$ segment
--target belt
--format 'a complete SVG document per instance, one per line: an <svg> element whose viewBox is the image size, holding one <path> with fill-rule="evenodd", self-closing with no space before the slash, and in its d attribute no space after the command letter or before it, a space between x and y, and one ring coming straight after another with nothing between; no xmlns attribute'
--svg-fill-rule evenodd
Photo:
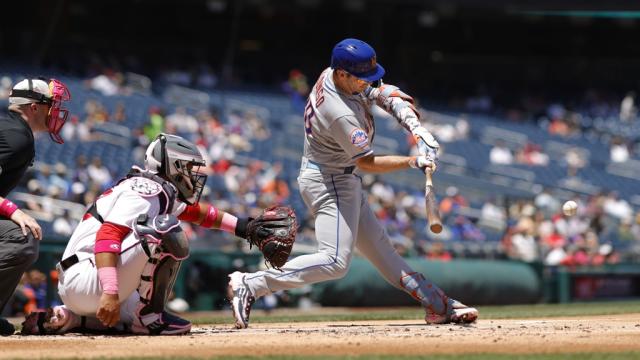
<svg viewBox="0 0 640 360"><path fill-rule="evenodd" d="M322 172L322 166L319 164L311 160L304 158L303 159L302 164L304 169L305 168L315 170ZM349 167L340 168L336 168L324 169L327 170L334 170L342 173L343 174L352 174L356 167L354 166L347 166Z"/></svg>
<svg viewBox="0 0 640 360"><path fill-rule="evenodd" d="M62 271L66 271L66 270L80 261L77 255L75 254L74 254L59 262L58 264Z"/></svg>

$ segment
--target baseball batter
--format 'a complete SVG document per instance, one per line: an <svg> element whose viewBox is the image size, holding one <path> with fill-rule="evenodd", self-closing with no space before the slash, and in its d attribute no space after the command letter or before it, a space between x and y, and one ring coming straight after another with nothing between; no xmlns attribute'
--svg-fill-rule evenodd
<svg viewBox="0 0 640 360"><path fill-rule="evenodd" d="M383 173L411 168L435 170L438 144L431 134L420 125L412 98L393 86L380 83L385 71L377 62L374 49L365 42L355 39L344 39L333 48L330 68L323 71L311 92L304 112L305 132L305 143L298 183L304 202L315 219L315 232L318 243L318 253L293 258L282 267L283 271L269 270L252 273L236 272L230 275L229 290L237 328L248 327L251 306L256 298L275 291L300 287L306 284L341 278L346 275L355 247L379 270L389 283L413 296L426 310L426 323L473 322L478 316L478 311L446 296L443 291L421 274L414 271L394 249L384 229L378 222L367 201L367 195L362 188L360 172ZM417 141L420 155L416 157L375 155L371 145L375 135L375 125L371 110L372 105L378 105L395 117L403 127L412 133Z"/></svg>
<svg viewBox="0 0 640 360"><path fill-rule="evenodd" d="M205 163L197 147L192 143L178 136L162 134L146 148L145 169L134 167L127 177L101 195L89 209L71 237L59 265L59 294L65 305L30 314L23 324L22 334L61 334L69 331L102 330L114 329L137 334L164 335L183 334L190 331L191 323L165 311L164 308L182 262L189 254L189 242L180 227L180 221L188 221L207 228L220 229L244 238L250 219L239 219L199 200L206 178L199 170Z"/></svg>

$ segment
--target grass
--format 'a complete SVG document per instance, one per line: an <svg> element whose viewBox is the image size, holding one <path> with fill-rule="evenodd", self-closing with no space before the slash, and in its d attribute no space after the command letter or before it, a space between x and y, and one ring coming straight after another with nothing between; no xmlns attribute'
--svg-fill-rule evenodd
<svg viewBox="0 0 640 360"><path fill-rule="evenodd" d="M508 306L484 306L478 307L482 320L491 319L534 318L553 317L607 315L626 313L640 313L640 301L617 301L612 302L575 303L565 304L516 305ZM271 314L267 314L261 311L253 312L251 318L252 323L280 323L346 321L395 320L418 320L423 319L425 313L417 306L408 308L355 309L346 312L342 309L335 309L327 308L321 313L290 312L285 310L278 311ZM228 324L232 322L231 315L227 313L203 314L194 313L187 316L194 324Z"/></svg>

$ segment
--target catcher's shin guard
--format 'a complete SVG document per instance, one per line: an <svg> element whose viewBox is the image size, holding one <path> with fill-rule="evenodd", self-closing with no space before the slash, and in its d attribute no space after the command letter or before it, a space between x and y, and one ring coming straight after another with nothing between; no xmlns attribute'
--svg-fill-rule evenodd
<svg viewBox="0 0 640 360"><path fill-rule="evenodd" d="M443 291L430 281L425 279L422 274L415 272L403 276L400 281L403 289L424 306L426 314L425 321L429 324L440 324L453 322L456 323L470 323L476 320L478 316L478 312L475 308L469 307L457 301L446 296Z"/></svg>
<svg viewBox="0 0 640 360"><path fill-rule="evenodd" d="M178 274L182 260L188 257L189 252L188 241L185 235L179 226L179 222L175 217L163 214L162 219L155 218L152 226L156 233L150 233L146 228L139 232L140 225L136 229L138 234L144 233L147 240L148 247L151 254L142 272L140 285L138 289L140 301L132 328L133 333L160 335L183 334L190 331L191 323L185 320L164 311L165 306Z"/></svg>

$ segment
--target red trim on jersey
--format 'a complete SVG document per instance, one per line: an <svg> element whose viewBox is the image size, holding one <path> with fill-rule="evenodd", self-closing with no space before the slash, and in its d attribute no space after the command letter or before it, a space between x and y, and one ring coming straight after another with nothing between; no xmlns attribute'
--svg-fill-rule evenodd
<svg viewBox="0 0 640 360"><path fill-rule="evenodd" d="M195 204L186 206L185 210L181 213L178 217L179 220L189 222L193 222L197 221L200 215L200 205L201 204L197 203Z"/></svg>
<svg viewBox="0 0 640 360"><path fill-rule="evenodd" d="M94 248L94 253L110 252L113 253L120 253L122 240L131 232L131 229L126 226L116 224L108 222L104 222L101 226L96 235L96 240Z"/></svg>

